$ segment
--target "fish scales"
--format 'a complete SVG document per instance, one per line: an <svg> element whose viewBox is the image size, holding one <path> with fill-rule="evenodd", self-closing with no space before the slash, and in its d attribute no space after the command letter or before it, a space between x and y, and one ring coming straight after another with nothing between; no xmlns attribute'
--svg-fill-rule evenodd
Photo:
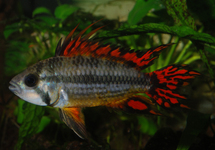
<svg viewBox="0 0 215 150"><path fill-rule="evenodd" d="M112 46L108 44L103 44L98 40L94 40L90 38L102 27L93 30L87 34L83 35L94 23L87 27L74 37L73 35L78 25L70 32L63 42L60 40L57 45L54 57L41 61L23 71L11 80L9 88L12 92L24 100L31 103L42 106L49 106L59 108L60 118L69 127L81 138L85 139L90 138L85 127L84 115L82 109L85 107L104 106L122 110L131 113L149 113L155 115L161 115L161 112L157 109L157 105L167 109L175 107L190 109L185 103L187 98L179 93L179 89L187 84L200 73L188 69L185 65L175 64L170 65L158 70L146 74L140 71L152 65L154 60L158 58L161 51L172 44L166 44L150 49L145 52L137 50L131 50L127 48L122 48L118 46ZM149 97L145 97L140 93L145 93Z"/></svg>
<svg viewBox="0 0 215 150"><path fill-rule="evenodd" d="M55 57L42 61L42 66L41 70L44 74L40 74L40 80L46 84L57 84L58 87L63 86L67 90L69 94L69 98L70 106L85 106L92 105L97 106L102 104L103 105L110 103L119 99L122 100L132 95L136 92L143 92L150 89L150 79L143 73L133 68L119 62L114 62L110 60L106 59L95 58L87 56L76 56L74 57ZM35 66L35 68L39 68L39 66Z"/></svg>

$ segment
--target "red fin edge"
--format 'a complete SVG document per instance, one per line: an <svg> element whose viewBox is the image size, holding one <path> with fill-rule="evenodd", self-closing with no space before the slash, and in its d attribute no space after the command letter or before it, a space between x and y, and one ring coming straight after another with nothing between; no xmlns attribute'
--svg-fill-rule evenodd
<svg viewBox="0 0 215 150"><path fill-rule="evenodd" d="M161 115L161 114L158 110L156 105L149 99L145 97L139 95L135 95L119 103L115 104L116 103L109 105L109 107L116 108L120 109L126 112L133 113L149 113L155 115Z"/></svg>
<svg viewBox="0 0 215 150"><path fill-rule="evenodd" d="M79 55L91 56L93 57L106 58L110 59L114 61L119 61L126 64L134 66L136 69L141 70L146 68L151 65L156 58L158 58L160 52L172 44L168 44L159 46L157 48L151 49L150 49L144 53L144 52L140 51L136 51L128 49L121 48L116 46L116 47L109 45L105 45L95 41L89 39L92 35L102 28L105 26L103 26L99 27L84 36L83 35L91 26L100 21L100 20L91 24L78 34L71 40L71 38L73 35L78 26L78 25L70 32L61 46L58 44L56 51L55 56L62 56L71 57Z"/></svg>
<svg viewBox="0 0 215 150"><path fill-rule="evenodd" d="M147 95L153 99L158 104L163 107L168 108L172 107L173 105L177 105L183 108L190 108L184 104L181 104L183 99L184 100L187 98L184 96L179 94L177 90L181 87L189 84L189 80L194 78L199 75L201 74L195 71L191 71L185 68L187 66L181 65L171 65L162 69L149 73L150 78L151 76L151 81L154 86L148 91Z"/></svg>

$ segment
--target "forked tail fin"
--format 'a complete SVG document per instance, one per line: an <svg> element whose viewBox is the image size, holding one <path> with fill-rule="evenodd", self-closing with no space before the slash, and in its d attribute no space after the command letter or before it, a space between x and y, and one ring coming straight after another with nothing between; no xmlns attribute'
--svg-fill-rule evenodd
<svg viewBox="0 0 215 150"><path fill-rule="evenodd" d="M185 65L171 65L156 71L149 73L149 75L151 78L152 88L148 91L147 95L157 102L157 104L166 108L169 108L175 105L177 105L184 108L190 108L184 104L180 100L180 99L185 100L186 98L185 96L181 95L178 93L178 89L183 86L188 85L190 80L194 78L198 75L200 75L200 73L193 71L187 70Z"/></svg>

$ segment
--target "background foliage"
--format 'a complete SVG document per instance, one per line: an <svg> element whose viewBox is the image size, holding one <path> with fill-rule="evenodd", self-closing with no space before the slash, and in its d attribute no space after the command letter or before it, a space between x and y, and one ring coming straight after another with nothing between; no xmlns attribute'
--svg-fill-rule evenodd
<svg viewBox="0 0 215 150"><path fill-rule="evenodd" d="M165 110L165 115L160 117L144 115L133 115L120 112L113 112L104 108L89 108L85 110L87 128L95 141L90 143L81 140L59 120L57 109L37 106L13 97L8 100L1 103L3 112L0 117L0 128L4 130L9 117L19 129L19 133L14 138L15 143L9 148L22 149L105 149L139 149L166 148L182 150L191 149L197 147L196 139L201 139L204 132L208 127L212 126L210 132L211 136L207 136L207 142L203 141L199 147L214 147L213 117L210 116L214 109L206 113L207 108L204 108L203 113L195 111L184 112L180 110ZM210 23L214 21L215 12L213 11L215 6L213 0L200 1L192 2L192 0L136 0L136 4L128 15L127 22L118 22L118 20L110 20L104 19L91 28L87 32L100 26L106 25L105 29L98 33L97 38L126 47L142 50L166 43L175 43L171 48L162 53L158 60L151 66L143 71L148 72L156 70L173 63L178 63L189 64L191 68L204 74L201 82L197 82L190 89L196 89L207 81L213 88L214 82L215 49L214 26ZM30 17L25 15L19 14L19 19L12 21L5 20L6 24L3 33L7 46L5 51L4 68L3 73L5 79L14 76L29 66L39 61L53 56L58 40L66 35L80 22L77 33L93 22L104 17L96 17L89 13L85 13L79 8L71 3L65 4L60 4L52 11L47 7L38 7L34 9ZM198 99L193 95L197 95L190 90L184 91L191 100ZM5 140L5 132L0 133L2 141ZM194 109L198 101L192 101ZM207 98L204 97L199 103L199 105ZM164 38L164 34L168 34L167 38ZM207 89L210 93L214 89ZM167 141L162 141L165 136ZM4 147L3 141L0 146ZM5 83L3 88L7 88ZM185 129L186 122L187 118L187 125ZM214 104L213 100L210 104Z"/></svg>

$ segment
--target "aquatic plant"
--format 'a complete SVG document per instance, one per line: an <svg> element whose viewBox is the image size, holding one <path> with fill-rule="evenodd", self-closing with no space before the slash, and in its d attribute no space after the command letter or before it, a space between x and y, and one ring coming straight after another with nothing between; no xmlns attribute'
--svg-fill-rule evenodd
<svg viewBox="0 0 215 150"><path fill-rule="evenodd" d="M154 64L144 71L150 72L163 67L169 64L175 63L188 64L201 72L206 71L205 74L209 74L214 83L214 61L210 55L214 57L215 38L211 35L204 32L204 24L196 26L196 21L200 15L194 11L193 13L195 17L192 17L187 7L186 0L179 1L175 0L153 0L147 1L141 0L137 0L136 4L128 16L128 21L120 24L115 21L104 20L97 24L92 28L109 23L102 31L98 33L98 37L112 43L140 50L156 46L162 44L163 33L170 35L167 43L171 42L175 43L170 49L165 51ZM18 73L28 66L40 60L53 56L58 41L79 23L78 31L82 30L93 21L99 20L102 17L95 17L89 14L82 13L78 8L72 5L65 4L57 7L53 14L48 8L42 7L36 8L32 14L32 18L23 17L17 22L6 26L4 32L4 36L9 46L5 55L5 67L4 74L8 76L14 75ZM132 116L117 112L119 122L113 119L113 114L107 115L106 111L102 110L108 119L109 123L102 121L107 127L100 125L99 134L103 131L102 129L107 129L103 135L105 141L102 148L95 144L92 144L94 149L109 149L109 144L112 145L116 144L113 139L120 137L115 148L121 148L120 144L127 140L122 139L122 132L117 125L111 127L111 123L124 123L123 127L129 129L129 135L125 132L126 138L131 139L133 145L137 149L143 148L142 140L144 135L148 135L153 136L156 132L165 122L160 117ZM38 106L19 100L14 112L17 117L17 122L21 125L19 131L19 137L15 148L20 150L24 143L30 143L29 138L39 133L45 132L45 128L51 124L56 124L57 128L54 134L56 141L58 135L62 135L62 128L58 127L63 125L56 114L56 110L52 108L46 108ZM187 125L180 139L177 149L182 150L188 149L199 134L203 130L210 124L210 115L190 111L187 120ZM96 122L96 118L102 118L100 113L96 110L92 111L89 116L91 120L86 122L89 127L90 131L95 132L95 128L87 122ZM214 2L207 0L205 3L213 4ZM177 48L180 42L183 43L181 48ZM85 147L90 146L86 143L81 146ZM98 136L98 133L93 133L94 137ZM70 140L77 140L73 137L70 137ZM57 144L53 143L54 146L60 146ZM203 12L203 16L208 14ZM153 40L157 36L157 41ZM211 9L215 6L212 4Z"/></svg>

